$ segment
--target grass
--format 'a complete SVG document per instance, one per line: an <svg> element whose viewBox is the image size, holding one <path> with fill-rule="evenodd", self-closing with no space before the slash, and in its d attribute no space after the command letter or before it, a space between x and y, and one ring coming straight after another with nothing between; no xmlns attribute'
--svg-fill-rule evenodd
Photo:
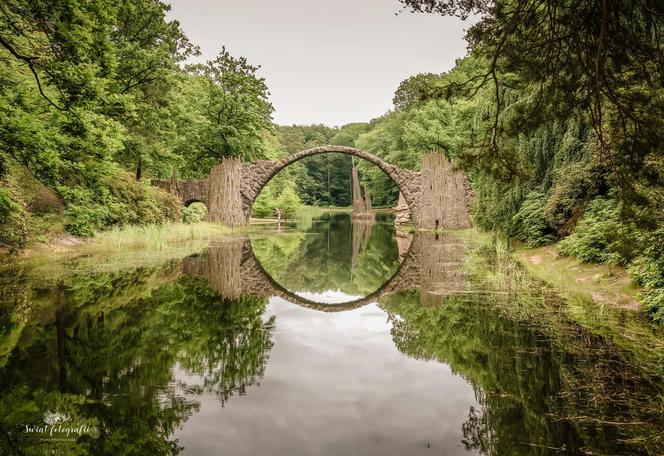
<svg viewBox="0 0 664 456"><path fill-rule="evenodd" d="M556 252L555 244L543 247L533 248L518 247L515 252L517 257L530 273L562 290L568 295L583 294L591 297L593 301L601 305L637 310L642 308L636 299L637 288L624 268L617 266L584 263L573 257L560 256Z"/></svg>
<svg viewBox="0 0 664 456"><path fill-rule="evenodd" d="M83 239L67 235L31 246L26 255L16 261L26 267L32 275L47 278L55 278L83 272L109 272L133 268L157 265L173 259L178 259L200 252L206 248L211 240L221 239L247 231L247 228L232 229L218 224L201 222L190 224L177 223L160 225L128 226L97 233L93 238ZM17 263L14 259L7 264Z"/></svg>
<svg viewBox="0 0 664 456"><path fill-rule="evenodd" d="M146 249L154 251L158 251L169 248L171 244L193 241L205 241L232 234L235 230L221 225L205 222L200 222L192 224L179 223L160 225L130 226L97 233L91 243L87 244L84 250L89 253L100 252L119 249Z"/></svg>
<svg viewBox="0 0 664 456"><path fill-rule="evenodd" d="M637 288L624 268L616 266L583 263L576 258L561 256L556 253L555 244L537 248L528 248L520 243L510 245L506 238L499 235L487 232L481 232L474 229L467 229L454 232L461 238L484 245L494 245L498 248L504 249L514 256L529 274L545 282L561 292L566 297L576 299L582 296L590 299L599 305L634 310L639 310L641 306L636 299Z"/></svg>

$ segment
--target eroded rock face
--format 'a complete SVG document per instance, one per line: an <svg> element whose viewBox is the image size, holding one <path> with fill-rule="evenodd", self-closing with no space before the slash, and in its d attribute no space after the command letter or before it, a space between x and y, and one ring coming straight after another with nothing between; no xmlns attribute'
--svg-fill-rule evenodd
<svg viewBox="0 0 664 456"><path fill-rule="evenodd" d="M154 180L154 184L180 197L183 202L202 201L208 206L210 221L217 221L232 227L249 224L252 206L264 186L282 169L304 158L325 153L342 153L359 157L373 163L395 181L408 208L415 226L422 229L437 227L444 228L462 228L471 226L469 207L469 183L462 171L454 170L443 154L431 153L423 158L422 171L412 171L395 166L376 156L360 149L342 146L329 145L301 151L278 160L259 160L250 164L237 159L226 159L213 168L208 178L201 180Z"/></svg>

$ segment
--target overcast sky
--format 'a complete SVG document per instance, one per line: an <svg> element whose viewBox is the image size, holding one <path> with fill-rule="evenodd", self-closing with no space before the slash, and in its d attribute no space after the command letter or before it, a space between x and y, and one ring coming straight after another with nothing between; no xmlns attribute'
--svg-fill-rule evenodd
<svg viewBox="0 0 664 456"><path fill-rule="evenodd" d="M443 72L452 69L455 59L466 55L464 31L469 24L458 19L424 14L413 14L407 11L394 15L402 8L397 0L172 0L171 18L179 20L184 31L193 43L200 46L203 60L214 58L224 44L233 56L245 56L251 64L260 65L259 75L265 78L271 94L275 122L282 125L322 123L331 126L338 126L351 122L367 121L383 114L392 107L392 97L400 82L412 75L424 72Z"/></svg>

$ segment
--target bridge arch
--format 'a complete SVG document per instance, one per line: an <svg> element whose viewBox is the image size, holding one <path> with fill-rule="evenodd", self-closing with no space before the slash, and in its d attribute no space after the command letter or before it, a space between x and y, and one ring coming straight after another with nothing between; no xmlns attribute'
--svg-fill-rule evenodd
<svg viewBox="0 0 664 456"><path fill-rule="evenodd" d="M413 220L417 220L420 208L420 173L400 168L369 152L359 149L345 146L327 145L306 150L292 154L278 160L260 160L253 163L246 163L243 172L243 185L241 191L243 212L245 217L249 220L252 206L263 188L275 175L285 168L305 158L328 153L340 153L364 159L375 165L391 178L396 184L409 207Z"/></svg>
<svg viewBox="0 0 664 456"><path fill-rule="evenodd" d="M418 288L420 281L420 271L421 253L417 240L419 235L415 235L409 250L392 276L375 291L363 297L341 303L321 303L300 296L284 287L272 278L255 255L249 238L232 238L226 242L210 246L206 254L189 257L183 260L182 269L185 275L205 278L213 289L223 296L231 298L247 295L262 297L279 297L299 306L313 310L330 313L355 309L377 301L382 297L408 288Z"/></svg>
<svg viewBox="0 0 664 456"><path fill-rule="evenodd" d="M200 203L206 206L207 209L207 205L204 200L199 199L191 198L193 199L188 199L182 202L184 207L188 207L195 203Z"/></svg>

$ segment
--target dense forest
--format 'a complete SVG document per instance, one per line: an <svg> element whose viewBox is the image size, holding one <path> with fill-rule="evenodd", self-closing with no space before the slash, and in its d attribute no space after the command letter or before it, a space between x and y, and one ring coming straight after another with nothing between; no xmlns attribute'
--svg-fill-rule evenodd
<svg viewBox="0 0 664 456"><path fill-rule="evenodd" d="M180 220L182 208L176 199L148 184L153 177L203 177L222 157L273 158L323 144L348 145L370 151L401 167L416 169L424 152L439 151L468 173L475 193L474 222L481 229L499 231L532 247L556 243L559 252L585 261L625 265L642 288L641 298L656 319L664 320L664 166L661 149L664 142L664 51L661 43L663 4L654 0L578 1L402 0L402 11L476 18L467 31L468 55L446 74L415 74L396 89L393 109L378 119L339 127L273 125L267 83L257 75L258 67L223 49L217 58L204 64L186 64L198 51L175 21L166 20L167 5L157 0L83 1L7 0L0 9L0 243L19 251L29 239L46 239L58 231L87 236L109 227ZM354 163L376 206L393 206L398 193L393 181L371 164L332 154L306 159L280 172L265 189L253 208L256 215L270 215L277 206L292 214L300 205L347 206L350 202L350 171Z"/></svg>

